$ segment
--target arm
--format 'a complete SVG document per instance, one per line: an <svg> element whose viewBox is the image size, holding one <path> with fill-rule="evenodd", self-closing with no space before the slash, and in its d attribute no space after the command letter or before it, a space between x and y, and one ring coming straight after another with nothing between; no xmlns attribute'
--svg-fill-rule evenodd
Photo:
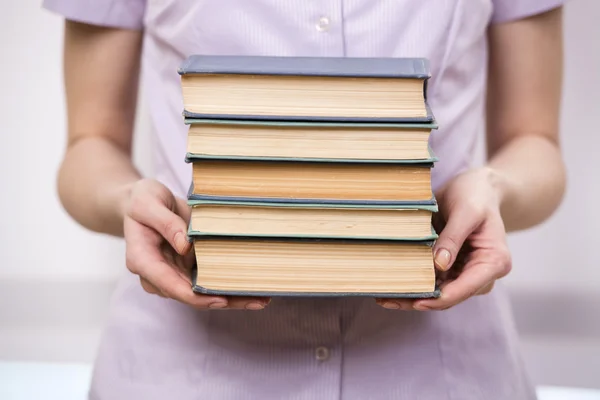
<svg viewBox="0 0 600 400"><path fill-rule="evenodd" d="M132 163L131 156L132 140L136 103L142 35L139 31L102 28L68 21L65 26L64 47L64 78L67 104L68 124L68 138L67 147L58 177L58 192L63 206L72 217L85 227L95 231L115 235L123 235L123 222L125 202L132 184L141 178Z"/></svg>
<svg viewBox="0 0 600 400"><path fill-rule="evenodd" d="M440 210L436 217L436 227L440 233L433 250L435 265L439 272L441 295L438 299L411 301L378 300L386 308L426 310L444 310L473 296L488 293L496 280L506 276L512 268L511 256L506 241L506 231L528 228L543 221L557 208L562 198L565 186L565 171L559 147L558 122L562 72L562 12L560 8L536 16L493 26L489 30L490 57L488 103L488 161L486 165L461 174L450 181L436 194Z"/></svg>
<svg viewBox="0 0 600 400"><path fill-rule="evenodd" d="M565 169L559 145L559 122L562 76L562 8L529 19L492 26L489 33L490 60L487 120L487 136L489 160L488 164L498 185L502 215L507 231L525 229L540 223L553 213L561 201L565 188Z"/></svg>
<svg viewBox="0 0 600 400"><path fill-rule="evenodd" d="M192 292L189 271L194 259L190 244L186 237L189 209L184 199L176 198L165 186L154 180L142 179L134 167L131 158L133 128L136 104L142 33L138 31L99 27L67 21L65 33L64 56L64 71L68 116L68 146L59 172L58 183L59 196L67 212L82 225L94 231L125 237L126 247L126 265L131 272L139 276L142 287L149 293L176 300L200 309L213 308L233 308L262 309L266 303L265 299L197 295Z"/></svg>

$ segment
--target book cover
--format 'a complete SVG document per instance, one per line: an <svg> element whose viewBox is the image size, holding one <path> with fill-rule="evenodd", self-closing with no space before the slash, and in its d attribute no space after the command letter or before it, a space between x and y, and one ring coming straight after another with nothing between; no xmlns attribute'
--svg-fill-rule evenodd
<svg viewBox="0 0 600 400"><path fill-rule="evenodd" d="M342 125L349 127L354 127L358 128L363 127L370 129L376 128L421 129L435 130L438 126L435 122L426 124L396 123L366 123L356 122L344 123L309 121L267 121L245 120L226 120L204 119L193 119L187 118L184 123L188 125L196 124L219 125L259 126L294 127L300 126L318 129L321 127L325 129L338 127ZM190 163L196 160L209 159L254 160L290 161L325 162L360 163L390 163L411 164L415 163L426 164L430 164L440 161L433 151L429 146L429 157L417 159L367 159L345 158L313 158L265 157L247 156L229 155L211 155L187 152L184 159L185 163Z"/></svg>
<svg viewBox="0 0 600 400"><path fill-rule="evenodd" d="M188 125L199 124L230 125L259 125L284 127L289 126L296 126L313 127L317 129L321 127L326 128L333 128L341 126L349 127L380 128L396 128L401 129L412 128L427 129L434 130L439 128L436 120L429 123L401 123L376 121L367 123L358 121L349 122L321 121L313 121L309 120L301 121L286 121L244 120L229 120L205 118L184 118L184 124Z"/></svg>
<svg viewBox="0 0 600 400"><path fill-rule="evenodd" d="M321 163L325 162L334 163L354 163L377 164L422 164L431 167L439 160L429 146L429 158L413 159L367 159L345 158L328 158L284 157L251 156L223 155L210 155L187 152L184 158L184 162L189 163L204 160L228 160L251 161L279 161L302 162L317 162Z"/></svg>
<svg viewBox="0 0 600 400"><path fill-rule="evenodd" d="M430 234L426 236L401 238L381 236L338 236L324 235L317 233L309 235L279 235L276 237L299 238L347 239L358 240L378 240L393 241L416 242L427 242L436 240L439 237L432 225ZM265 207L296 208L301 205L290 203L283 203L247 201L225 201L203 200L187 200L190 207L206 205L229 205L253 207ZM188 230L188 238L191 240L196 237L213 237L217 236L240 237L263 237L268 238L273 235L260 235L254 234L242 235L238 234L234 235L219 233L194 230L190 226ZM345 204L327 205L311 203L303 203L300 208L331 208L346 209L350 211L354 209L372 209L373 207L365 204ZM379 209L393 210L412 209L425 210L434 213L438 211L437 205L397 205L387 205L375 207Z"/></svg>
<svg viewBox="0 0 600 400"><path fill-rule="evenodd" d="M196 275L197 267L194 267L191 272L192 286L192 290L196 293L206 295L222 296L265 297L324 297L328 298L335 297L358 297L381 298L395 298L399 299L403 298L410 299L438 298L442 292L437 288L431 292L403 293L391 292L387 293L351 292L276 292L254 291L227 291L207 289L196 283Z"/></svg>
<svg viewBox="0 0 600 400"><path fill-rule="evenodd" d="M329 205L335 206L344 205L362 205L366 207L371 206L433 206L437 204L434 196L427 200L415 201L392 201L370 200L351 200L329 199L287 198L248 197L228 196L218 196L194 194L194 187L192 183L188 191L187 199L191 201L212 201L235 202L255 202L273 204L279 203L292 205L319 204L320 206Z"/></svg>
<svg viewBox="0 0 600 400"><path fill-rule="evenodd" d="M427 115L423 117L371 118L347 117L305 116L254 115L208 114L197 113L184 109L183 114L184 118L200 118L250 120L275 120L324 121L366 121L420 123L434 123L435 118L427 100L427 86L431 75L429 61L424 58L413 58L319 57L302 57L252 56L218 55L198 55L189 56L178 68L178 74L182 76L192 74L211 74L309 76L361 78L361 77L419 79L423 79L423 91Z"/></svg>
<svg viewBox="0 0 600 400"><path fill-rule="evenodd" d="M262 202L253 200L239 201L229 201L205 199L188 199L187 203L191 207L201 205L229 205L252 206L274 207L293 208L298 206L293 203L277 202ZM434 203L425 205L413 203L408 204L402 203L392 203L375 207L381 209L416 209L425 210L433 212L437 212L438 208L437 204L434 200ZM333 203L324 205L319 203L303 203L302 208L314 208L333 207L345 209L370 209L374 207L366 203L355 203L347 204L342 203L338 204Z"/></svg>
<svg viewBox="0 0 600 400"><path fill-rule="evenodd" d="M283 297L366 297L389 298L435 298L440 296L440 290L436 286L432 292L408 292L408 293L394 292L318 292L268 291L241 291L219 290L205 288L196 281L198 267L197 265L192 268L191 273L192 287L193 291L200 294L211 295L236 296ZM307 242L329 241L342 242L366 242L373 243L386 241L351 239L311 238L291 238L289 239L276 237L278 238L261 238L270 241L284 241L289 240ZM434 242L432 239L431 240L412 243L416 245L423 245L432 246ZM196 238L202 240L209 240L217 237L213 236L208 236L201 238ZM238 240L248 240L248 237L232 237Z"/></svg>
<svg viewBox="0 0 600 400"><path fill-rule="evenodd" d="M177 70L180 75L193 74L237 74L260 75L293 75L316 76L351 77L411 78L428 80L431 76L429 61L424 58L392 58L382 57L378 58L346 57L304 57L282 56L205 55L197 54L186 58Z"/></svg>

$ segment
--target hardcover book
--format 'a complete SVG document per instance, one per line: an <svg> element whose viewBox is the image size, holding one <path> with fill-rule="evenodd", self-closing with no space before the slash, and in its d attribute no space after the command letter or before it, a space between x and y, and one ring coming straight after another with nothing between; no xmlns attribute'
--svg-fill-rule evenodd
<svg viewBox="0 0 600 400"><path fill-rule="evenodd" d="M276 161L208 160L203 159L193 163L193 182L188 196L189 200L216 200L336 204L398 205L402 204L435 205L435 200L431 185L431 169L433 162L421 164L409 163L334 163L312 162Z"/></svg>
<svg viewBox="0 0 600 400"><path fill-rule="evenodd" d="M429 138L432 130L437 128L437 124L351 123L315 122L303 121L252 121L197 119L185 119L189 127L188 133L186 161L190 162L200 159L218 158L223 159L260 159L283 160L287 159L341 162L428 162L437 160L428 145Z"/></svg>
<svg viewBox="0 0 600 400"><path fill-rule="evenodd" d="M179 68L184 106L184 116L188 118L306 120L312 121L325 120L408 122L430 123L435 120L427 102L427 83L430 77L429 60L420 58L362 58L340 57L294 57L194 55L187 58Z"/></svg>
<svg viewBox="0 0 600 400"><path fill-rule="evenodd" d="M331 238L424 241L437 239L437 235L431 226L432 214L437 211L437 206L399 205L386 206L350 205L337 204L331 205L318 204L264 203L257 202L207 201L190 200L191 214L189 233L191 237L219 235L224 236L284 237L299 238Z"/></svg>
<svg viewBox="0 0 600 400"><path fill-rule="evenodd" d="M197 264L193 272L193 290L198 293L217 295L278 296L365 296L423 298L440 296L435 284L435 273L430 242L414 242L363 240L261 238L247 237L241 238L202 236L193 238Z"/></svg>

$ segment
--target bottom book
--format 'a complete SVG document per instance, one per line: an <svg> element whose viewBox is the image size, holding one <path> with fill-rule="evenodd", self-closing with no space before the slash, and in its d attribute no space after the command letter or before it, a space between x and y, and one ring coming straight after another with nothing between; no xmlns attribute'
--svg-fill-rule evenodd
<svg viewBox="0 0 600 400"><path fill-rule="evenodd" d="M193 272L193 290L198 293L220 295L273 296L369 296L374 297L417 298L439 297L439 292L435 285L435 274L431 246L433 241L419 242L404 242L392 240L296 239L241 237L195 236L193 240L197 264Z"/></svg>

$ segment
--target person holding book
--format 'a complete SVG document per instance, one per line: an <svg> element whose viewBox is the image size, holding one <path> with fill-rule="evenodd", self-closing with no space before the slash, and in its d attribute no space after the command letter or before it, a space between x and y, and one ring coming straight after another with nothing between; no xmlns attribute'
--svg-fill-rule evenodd
<svg viewBox="0 0 600 400"><path fill-rule="evenodd" d="M65 16L64 62L69 138L58 180L58 190L65 209L77 222L94 231L125 238L127 274L118 286L96 360L89 399L369 399L535 399L534 388L523 367L506 293L497 281L508 274L512 268L505 232L529 228L547 219L559 205L565 188L565 173L558 136L562 70L562 0L384 1L335 1L317 2L277 1L145 0L80 2L76 0L44 0L44 7ZM441 126L429 142L439 159L432 176L442 227L433 251L442 282L440 298L413 300L354 298L317 299L232 297L193 294L190 285L191 246L186 237L189 210L185 198L190 179L190 166L183 162L187 130L181 120L182 101L177 70L182 60L192 54L377 57L425 57L433 69L427 96ZM143 77L154 132L156 176L144 179L135 168L131 154L139 76ZM486 131L488 160L478 167L473 157L478 136Z"/></svg>

